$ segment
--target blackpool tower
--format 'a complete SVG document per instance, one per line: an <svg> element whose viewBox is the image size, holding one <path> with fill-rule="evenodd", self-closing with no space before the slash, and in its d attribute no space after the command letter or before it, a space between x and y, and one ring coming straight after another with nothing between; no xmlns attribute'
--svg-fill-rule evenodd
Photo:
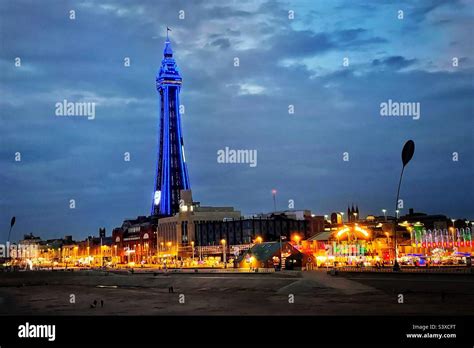
<svg viewBox="0 0 474 348"><path fill-rule="evenodd" d="M164 50L164 56L161 63L161 66L156 78L156 86L160 100L160 121L158 155L158 160L155 175L155 183L151 214L157 216L169 216L173 215L179 211L180 191L190 189L187 167L185 161L184 146L181 123L179 96L182 80L172 52L171 44L167 35Z"/></svg>

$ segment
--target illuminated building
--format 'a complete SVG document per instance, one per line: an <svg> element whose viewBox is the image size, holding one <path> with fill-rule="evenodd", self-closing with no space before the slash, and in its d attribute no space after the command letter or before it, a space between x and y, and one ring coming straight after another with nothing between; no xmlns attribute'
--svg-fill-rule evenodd
<svg viewBox="0 0 474 348"><path fill-rule="evenodd" d="M114 259L122 263L127 263L132 262L139 263L143 261L150 263L154 261L154 256L156 255L157 247L156 229L158 224L158 218L155 216L146 217L144 216L140 216L135 219L129 219L124 221L121 227L115 228L112 233L113 246L112 247L112 255Z"/></svg>
<svg viewBox="0 0 474 348"><path fill-rule="evenodd" d="M351 208L350 209L348 205L347 212L347 218L348 222L357 222L360 215L359 214L359 209L357 205L355 209L353 203Z"/></svg>
<svg viewBox="0 0 474 348"><path fill-rule="evenodd" d="M95 266L97 267L106 265L110 262L112 262L112 237L106 237L104 233L104 235L97 237L92 236L88 236L85 240L78 242L73 248L69 248L69 253L72 257L75 263L79 265Z"/></svg>
<svg viewBox="0 0 474 348"><path fill-rule="evenodd" d="M158 160L155 175L155 181L151 212L151 215L158 216L171 216L179 211L180 191L190 189L187 167L185 161L183 136L181 126L181 121L179 96L182 80L174 58L169 37L165 42L164 55L159 72L156 78L156 86L160 99L160 125L158 147Z"/></svg>
<svg viewBox="0 0 474 348"><path fill-rule="evenodd" d="M248 218L235 219L226 221L204 221L196 225L196 245L204 247L208 246L219 245L219 241L223 239L227 240L229 245L239 245L252 243L257 237L261 237L264 242L279 241L281 235L289 240L294 233L298 234L303 240L309 236L311 229L311 225L309 221L305 219L299 219L283 214L274 215L275 214L264 215Z"/></svg>
<svg viewBox="0 0 474 348"><path fill-rule="evenodd" d="M280 243L278 242L267 242L265 243L259 243L255 244L235 259L236 266L240 268L279 268L280 258L281 256L284 262L283 268L288 270L295 269L300 269L308 264L307 263L312 261L303 254L289 242Z"/></svg>
<svg viewBox="0 0 474 348"><path fill-rule="evenodd" d="M202 206L197 202L193 202L191 191L181 191L182 203L178 213L173 216L167 217L163 217L158 220L157 233L157 238L158 254L160 258L167 257L182 256L186 257L192 255L192 243L196 241L196 230L197 226L203 223L210 223L214 222L218 223L224 221L238 219L242 216L240 212L231 207L220 207ZM217 241L218 245L222 238Z"/></svg>

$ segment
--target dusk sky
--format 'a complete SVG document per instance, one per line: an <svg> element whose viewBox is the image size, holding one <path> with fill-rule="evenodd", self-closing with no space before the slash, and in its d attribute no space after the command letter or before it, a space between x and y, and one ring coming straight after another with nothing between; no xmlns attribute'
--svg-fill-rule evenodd
<svg viewBox="0 0 474 348"><path fill-rule="evenodd" d="M418 211L474 219L473 28L474 8L473 1L375 1L130 1L0 1L0 239L5 241L13 214L17 219L12 240L31 232L46 239L72 234L76 240L96 233L104 225L108 234L126 218L150 214L157 152L159 101L154 79L161 62L167 26L171 27L170 39L183 82L180 98L186 110L182 117L186 158L194 200L204 205L232 206L247 215L273 210L271 189L277 189L277 209L288 209L288 200L294 200L295 209L309 209L318 216L347 209L347 204L358 204L361 215L380 214L385 207L392 216L401 166L400 152L406 140L414 139L417 151L405 171L401 193L406 213L410 207ZM55 104L65 99L72 102L96 102L95 119L55 116ZM227 148L257 150L257 165L217 163L217 151ZM380 104L388 101L420 103L420 118L381 116ZM124 152L130 152L130 162L124 161ZM123 66L126 57L130 58L130 67ZM70 199L75 199L75 209L70 209ZM16 152L21 153L21 161L15 161ZM344 152L349 153L349 161L343 161ZM75 19L70 19L70 10L75 10ZM294 114L289 114L289 105L294 105ZM21 66L15 66L16 58L21 58ZM289 19L289 11L294 11L294 19Z"/></svg>

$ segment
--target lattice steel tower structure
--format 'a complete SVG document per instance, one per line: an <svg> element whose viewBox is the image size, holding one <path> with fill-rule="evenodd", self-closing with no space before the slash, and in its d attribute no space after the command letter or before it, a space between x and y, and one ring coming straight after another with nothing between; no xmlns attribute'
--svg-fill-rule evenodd
<svg viewBox="0 0 474 348"><path fill-rule="evenodd" d="M158 160L155 175L155 183L151 214L157 216L169 216L173 215L179 211L180 191L190 189L187 167L185 162L184 147L181 125L181 121L179 97L182 81L173 53L168 35L167 36L164 49L164 57L162 60L160 69L156 77L156 86L160 100L160 124L159 137Z"/></svg>

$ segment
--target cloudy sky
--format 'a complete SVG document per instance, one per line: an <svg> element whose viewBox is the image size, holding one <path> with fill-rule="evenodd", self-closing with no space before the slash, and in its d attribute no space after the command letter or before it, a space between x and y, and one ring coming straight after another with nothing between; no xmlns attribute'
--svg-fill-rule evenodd
<svg viewBox="0 0 474 348"><path fill-rule="evenodd" d="M474 219L473 63L473 4L467 0L453 1L375 1L184 1L14 1L0 0L0 239L6 240L11 216L17 216L14 239L31 232L46 238L71 234L78 238L97 233L99 226L106 226L108 233L124 219L150 213L157 151L158 105L155 76L161 61L167 25L172 29L170 38L183 79L181 102L185 107L183 126L187 160L194 199L204 205L232 205L246 214L270 211L273 206L271 190L277 188L277 208L285 210L292 199L296 209L310 209L318 215L346 209L353 201L363 214L381 214L382 207L393 211L401 164L400 152L405 140L414 139L417 153L406 169L401 194L406 209ZM96 118L55 116L55 104L64 100L75 102L96 102ZM420 103L421 118L380 116L380 104L389 100ZM217 163L217 151L224 148L257 150L257 166ZM130 58L131 67L124 67L124 58ZM124 152L130 152L131 161L124 161ZM75 199L75 209L70 209L70 199ZM21 58L21 66L15 66L15 58ZM75 20L70 19L70 10L75 10ZM289 113L289 105L294 105L294 114ZM458 153L458 161L453 161L453 152ZM14 161L19 151L22 161ZM346 151L350 161L342 160Z"/></svg>

